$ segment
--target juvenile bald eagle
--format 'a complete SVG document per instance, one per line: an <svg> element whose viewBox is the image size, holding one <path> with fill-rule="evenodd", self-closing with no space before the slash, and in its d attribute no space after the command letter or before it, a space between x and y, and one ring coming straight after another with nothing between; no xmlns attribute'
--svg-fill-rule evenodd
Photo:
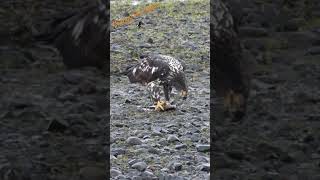
<svg viewBox="0 0 320 180"><path fill-rule="evenodd" d="M170 94L172 90L172 87L181 92L181 96L186 100L188 91L185 74L184 75L185 66L182 62L172 57L165 55L148 55L141 57L141 61L137 64L134 65L127 68L127 75L131 83L140 83L147 86L151 98L155 105L155 110L165 110L170 100ZM163 91L165 96L165 100L161 100L160 93L160 87L163 86Z"/></svg>

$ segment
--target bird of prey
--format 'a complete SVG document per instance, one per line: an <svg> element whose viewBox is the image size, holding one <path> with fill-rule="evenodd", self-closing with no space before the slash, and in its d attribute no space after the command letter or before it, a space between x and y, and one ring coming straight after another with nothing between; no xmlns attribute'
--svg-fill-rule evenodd
<svg viewBox="0 0 320 180"><path fill-rule="evenodd" d="M210 38L211 50L213 54L211 57L213 60L213 81L212 85L218 96L223 98L225 110L234 120L239 120L246 114L247 101L249 94L250 86L250 82L248 65L242 54L242 48L238 37L236 25L232 16L227 8L221 0L211 1L210 34Z"/></svg>
<svg viewBox="0 0 320 180"><path fill-rule="evenodd" d="M131 83L140 83L147 86L147 90L149 91L151 99L154 103L156 111L164 111L169 107L170 103L170 94L172 90L172 87L181 92L181 96L185 99L187 98L188 91L186 79L184 71L186 66L180 61L170 56L157 54L142 56L139 63L128 67L126 71L128 78ZM164 95L166 100L161 99L161 85L163 88Z"/></svg>

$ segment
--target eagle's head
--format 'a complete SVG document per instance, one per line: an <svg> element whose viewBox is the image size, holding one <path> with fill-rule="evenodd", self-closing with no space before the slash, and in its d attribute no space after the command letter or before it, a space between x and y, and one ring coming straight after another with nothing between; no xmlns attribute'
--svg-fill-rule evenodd
<svg viewBox="0 0 320 180"><path fill-rule="evenodd" d="M182 99L186 99L188 95L188 91L187 82L184 72L179 72L175 74L175 78L172 80L175 81L171 83L173 87L174 86L178 92L179 91L180 91L180 95L184 98Z"/></svg>

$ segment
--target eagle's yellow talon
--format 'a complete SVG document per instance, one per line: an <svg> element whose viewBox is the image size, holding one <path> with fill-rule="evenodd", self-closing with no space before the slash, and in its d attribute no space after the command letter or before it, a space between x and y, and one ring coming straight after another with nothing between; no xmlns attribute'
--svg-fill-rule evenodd
<svg viewBox="0 0 320 180"><path fill-rule="evenodd" d="M159 101L158 101L155 107L155 110L158 111L164 111L165 110L166 102L161 100Z"/></svg>

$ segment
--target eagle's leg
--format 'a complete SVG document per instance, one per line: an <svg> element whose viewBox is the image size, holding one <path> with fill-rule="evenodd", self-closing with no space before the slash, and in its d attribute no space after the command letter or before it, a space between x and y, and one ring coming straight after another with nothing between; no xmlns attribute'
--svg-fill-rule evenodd
<svg viewBox="0 0 320 180"><path fill-rule="evenodd" d="M167 102L168 101L169 103L170 98L170 94L172 90L172 87L167 84L164 84L163 86L165 98Z"/></svg>
<svg viewBox="0 0 320 180"><path fill-rule="evenodd" d="M165 110L166 102L161 100L160 97L160 89L159 85L158 85L154 82L150 82L149 84L148 82L147 88L150 94L151 100L154 102L155 106L155 110L158 111L162 111L160 110L164 111Z"/></svg>

